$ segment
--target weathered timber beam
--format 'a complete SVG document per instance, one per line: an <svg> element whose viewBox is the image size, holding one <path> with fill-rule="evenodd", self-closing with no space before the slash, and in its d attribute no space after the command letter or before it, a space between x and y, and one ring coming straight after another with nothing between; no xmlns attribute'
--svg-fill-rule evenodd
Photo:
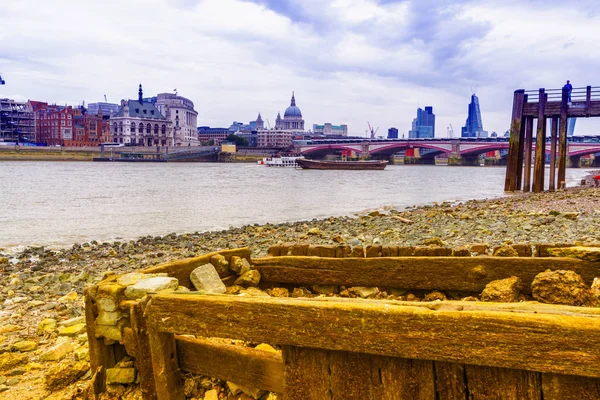
<svg viewBox="0 0 600 400"><path fill-rule="evenodd" d="M529 192L531 188L531 168L533 145L533 117L526 117L525 123L526 127L525 134L525 146L524 167L524 175L523 192Z"/></svg>
<svg viewBox="0 0 600 400"><path fill-rule="evenodd" d="M256 388L279 393L283 392L283 362L281 354L242 346L221 343L208 339L198 339L176 336L176 342L180 367L183 371L230 381L248 388Z"/></svg>
<svg viewBox="0 0 600 400"><path fill-rule="evenodd" d="M562 97L560 113L559 138L558 161L558 170L557 174L558 182L558 188L562 188L562 186L564 181L566 185L566 168L567 146L567 132L568 94L566 89L563 89L562 93Z"/></svg>
<svg viewBox="0 0 600 400"><path fill-rule="evenodd" d="M245 247L244 248L232 249L209 253L196 257L180 260L165 263L157 266L144 269L138 272L149 274L152 273L167 273L172 277L179 279L179 284L188 287L193 286L189 277L192 271L199 266L203 265L210 262L210 258L215 255L220 254L229 259L232 256L236 256L249 259L251 254L249 248Z"/></svg>
<svg viewBox="0 0 600 400"><path fill-rule="evenodd" d="M179 334L194 334L284 345L354 352L415 359L456 362L467 364L522 369L533 371L596 377L600 377L600 318L591 316L520 313L496 311L473 311L442 307L436 310L391 302L356 300L351 302L317 301L300 299L252 298L233 296L195 296L176 294L160 294L153 297L146 309L150 325L158 331Z"/></svg>
<svg viewBox="0 0 600 400"><path fill-rule="evenodd" d="M518 189L516 186L517 176L518 153L520 146L519 142L520 138L522 119L525 91L521 89L514 92L513 106L511 124L511 130L509 142L509 150L507 158L507 163L504 191L514 191Z"/></svg>
<svg viewBox="0 0 600 400"><path fill-rule="evenodd" d="M559 121L558 117L552 117L551 128L551 141L550 160L549 183L549 191L555 191L556 187L556 159L557 141L558 121Z"/></svg>
<svg viewBox="0 0 600 400"><path fill-rule="evenodd" d="M586 89L586 102L585 113L588 118L591 114L591 102L592 104L591 97L591 91L592 87L591 86L587 86Z"/></svg>
<svg viewBox="0 0 600 400"><path fill-rule="evenodd" d="M539 96L538 109L539 111L537 123L537 129L536 146L532 192L537 193L544 191L545 154L546 124L546 118L544 113L546 100L547 98L544 88L539 88Z"/></svg>
<svg viewBox="0 0 600 400"><path fill-rule="evenodd" d="M151 353L152 367L157 400L185 400L183 389L183 384L177 358L176 345L173 333L163 332L155 329L155 324L148 324L148 336Z"/></svg>
<svg viewBox="0 0 600 400"><path fill-rule="evenodd" d="M522 189L523 173L524 150L525 142L525 136L526 120L522 119L520 127L519 139L518 144L519 145L517 155L518 155L517 160L516 174L515 189ZM528 100L528 96L529 95L525 94L524 99L524 104L526 104Z"/></svg>
<svg viewBox="0 0 600 400"><path fill-rule="evenodd" d="M531 293L531 283L537 274L546 270L571 270L581 275L585 282L590 285L595 277L600 274L600 264L572 258L498 257L392 257L370 258L324 258L293 256L258 259L252 261L261 274L261 280L268 282L299 284L323 284L353 286L371 286L431 290L450 290L476 292L482 291L489 282L514 276L521 278L526 293Z"/></svg>

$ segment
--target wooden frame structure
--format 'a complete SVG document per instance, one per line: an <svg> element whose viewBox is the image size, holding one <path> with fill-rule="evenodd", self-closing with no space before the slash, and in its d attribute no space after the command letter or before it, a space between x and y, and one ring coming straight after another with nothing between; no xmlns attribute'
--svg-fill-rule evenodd
<svg viewBox="0 0 600 400"><path fill-rule="evenodd" d="M153 294L148 301L122 301L119 307L129 309L129 326L124 327L122 341L106 340L95 332L98 299L93 288L86 292L86 310L91 360L98 391L103 391L103 371L114 366L125 353L134 357L144 399L184 399L181 371L191 372L234 382L242 386L274 391L287 400L390 399L532 399L539 400L600 398L600 309L529 303L485 303L460 301L422 302L336 298L281 298L181 293ZM291 285L328 284L350 286L371 286L478 293L492 280L515 276L522 279L526 293L535 275L548 269L576 270L589 285L600 270L598 263L568 258L528 257L453 257L451 251L445 256L410 256L364 257L384 253L415 252L414 248L372 246L359 252L344 246L298 246L272 250L272 254L328 254L334 257L284 255L251 260L266 284ZM146 273L165 272L189 286L189 273L217 253L209 254L148 269ZM214 338L237 339L280 346L280 353L233 345ZM229 260L233 256L250 258L248 248L220 252ZM549 246L537 246L540 255Z"/></svg>
<svg viewBox="0 0 600 400"><path fill-rule="evenodd" d="M547 119L551 119L552 124L550 140L550 172L548 190L552 191L565 186L565 180L567 160L567 119L582 117L600 117L600 87L587 86L583 88L575 88L570 95L570 102L567 89L547 89L541 88L537 91L527 91L520 89L514 92L509 148L505 181L505 191L513 192L518 190L538 192L544 191L546 150L546 126ZM535 146L535 159L533 175L531 177L531 161L534 148L533 139L533 119L537 119L537 132Z"/></svg>

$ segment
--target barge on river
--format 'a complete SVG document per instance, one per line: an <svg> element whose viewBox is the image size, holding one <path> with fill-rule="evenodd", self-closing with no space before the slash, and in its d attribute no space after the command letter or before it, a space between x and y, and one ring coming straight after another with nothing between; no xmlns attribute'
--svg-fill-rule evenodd
<svg viewBox="0 0 600 400"><path fill-rule="evenodd" d="M298 159L297 164L303 169L337 170L383 170L388 165L388 161L384 160L360 161L326 161L303 159Z"/></svg>

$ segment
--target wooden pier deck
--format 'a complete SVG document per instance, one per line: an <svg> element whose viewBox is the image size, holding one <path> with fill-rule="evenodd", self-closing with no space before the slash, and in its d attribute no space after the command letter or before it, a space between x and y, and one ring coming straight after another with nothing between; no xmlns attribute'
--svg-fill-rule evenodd
<svg viewBox="0 0 600 400"><path fill-rule="evenodd" d="M548 190L552 191L565 186L565 174L567 151L567 118L579 118L600 117L600 87L587 86L573 89L570 100L568 90L564 89L515 90L514 94L510 141L505 183L505 191L514 191L518 190L540 192L544 190L545 156L545 146L547 134L547 119L551 120L550 142L551 146L550 157L550 173ZM533 120L537 120L536 129L536 150L533 176L531 176L531 164L533 148Z"/></svg>

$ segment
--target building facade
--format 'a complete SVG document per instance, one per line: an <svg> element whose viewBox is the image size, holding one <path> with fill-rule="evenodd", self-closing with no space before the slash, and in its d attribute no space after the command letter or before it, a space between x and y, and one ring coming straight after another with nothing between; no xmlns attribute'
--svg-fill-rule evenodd
<svg viewBox="0 0 600 400"><path fill-rule="evenodd" d="M488 132L483 129L479 100L477 96L474 93L471 97L471 101L468 107L468 115L465 126L461 129L461 137L488 137Z"/></svg>
<svg viewBox="0 0 600 400"><path fill-rule="evenodd" d="M394 127L392 127L388 129L388 134L387 138L390 139L397 139L398 137L398 129Z"/></svg>
<svg viewBox="0 0 600 400"><path fill-rule="evenodd" d="M195 146L199 145L199 141L197 127L197 122L198 112L195 111L193 102L186 98L176 94L166 93L161 93L156 96L154 103L159 112L171 120L175 146Z"/></svg>
<svg viewBox="0 0 600 400"><path fill-rule="evenodd" d="M433 112L433 107L427 105L424 109L420 108L417 109L417 116L412 122L412 128L409 132L409 138L431 138L435 137L435 115Z"/></svg>
<svg viewBox="0 0 600 400"><path fill-rule="evenodd" d="M89 103L87 107L87 112L92 115L97 115L101 111L102 115L110 117L112 115L117 113L119 109L119 105L115 103L101 102L94 103Z"/></svg>
<svg viewBox="0 0 600 400"><path fill-rule="evenodd" d="M294 93L293 91L290 106L285 110L283 119L279 113L277 114L275 129L280 130L300 131L304 131L304 121L301 110L296 106L296 102Z"/></svg>
<svg viewBox="0 0 600 400"><path fill-rule="evenodd" d="M75 108L73 111L73 123L74 133L72 139L65 139L63 143L65 147L74 147L97 146L102 143L113 142L110 127L110 115L103 115L99 108L97 113L93 114L84 108Z"/></svg>
<svg viewBox="0 0 600 400"><path fill-rule="evenodd" d="M313 134L317 135L332 136L348 136L348 128L346 124L338 125L333 125L330 123L326 123L322 125L313 124Z"/></svg>
<svg viewBox="0 0 600 400"><path fill-rule="evenodd" d="M206 126L202 126L197 128L200 145L219 145L232 133L229 128L213 128Z"/></svg>
<svg viewBox="0 0 600 400"><path fill-rule="evenodd" d="M172 122L170 115L164 116L156 107L152 102L144 101L143 96L142 86L140 83L138 95L138 100L122 100L118 113L110 118L111 130L114 142L136 146L175 146ZM167 114L170 110L167 107Z"/></svg>
<svg viewBox="0 0 600 400"><path fill-rule="evenodd" d="M270 148L286 148L292 146L293 142L292 141L295 133L291 130L270 129L272 130L257 130L256 135L257 147Z"/></svg>
<svg viewBox="0 0 600 400"><path fill-rule="evenodd" d="M17 102L13 100L4 98L0 100L0 140L4 141L19 142L34 142L36 137L35 132L35 119L33 109L26 103Z"/></svg>
<svg viewBox="0 0 600 400"><path fill-rule="evenodd" d="M73 108L69 106L48 105L47 103L30 101L30 105L34 111L35 120L36 142L50 146L63 146L65 142L73 139L74 129L74 115Z"/></svg>

